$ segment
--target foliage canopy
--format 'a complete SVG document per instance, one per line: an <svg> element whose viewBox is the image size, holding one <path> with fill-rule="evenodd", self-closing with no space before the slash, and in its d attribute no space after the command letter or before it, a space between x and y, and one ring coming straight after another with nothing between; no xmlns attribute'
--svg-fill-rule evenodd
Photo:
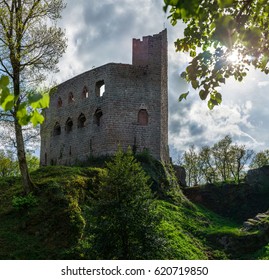
<svg viewBox="0 0 269 280"><path fill-rule="evenodd" d="M266 74L269 74L269 69L268 65L269 59L269 6L267 0L213 0L209 1L205 0L200 1L196 0L164 0L165 5L163 10L169 10L169 15L172 25L176 25L179 20L183 21L186 25L184 32L184 38L175 41L176 51L188 52L193 59L182 74L183 78L190 82L193 88L199 90L199 95L202 100L208 100L208 106L211 110L223 100L218 88L229 78L233 76L238 81L242 81L252 65ZM180 95L180 101L188 95L188 93Z"/></svg>
<svg viewBox="0 0 269 280"><path fill-rule="evenodd" d="M189 186L194 186L205 183L230 182L240 183L240 180L244 178L247 164L248 165L253 157L254 151L246 148L244 145L233 144L232 138L228 135L227 135L211 147L207 146L202 147L198 152L197 149L194 145L189 148L189 150L184 152L181 160L187 174L187 182Z"/></svg>
<svg viewBox="0 0 269 280"><path fill-rule="evenodd" d="M44 118L38 109L48 107L49 103L49 94L40 94L37 90L39 84L44 80L46 71L53 72L57 70L57 64L66 47L66 41L64 33L61 29L56 27L56 21L60 18L60 14L65 5L63 0L0 0L0 89L0 106L5 111L4 115L14 122L14 127L16 138L16 142L17 154L25 192L29 193L33 187L29 174L27 165L22 127L30 122L36 125L43 122Z"/></svg>

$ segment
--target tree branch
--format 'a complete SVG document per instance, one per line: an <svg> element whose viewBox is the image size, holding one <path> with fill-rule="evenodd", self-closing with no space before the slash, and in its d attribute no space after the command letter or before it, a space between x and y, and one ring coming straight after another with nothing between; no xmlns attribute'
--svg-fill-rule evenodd
<svg viewBox="0 0 269 280"><path fill-rule="evenodd" d="M1 58L0 59L0 63L4 69L5 70L1 70L4 72L9 76L12 78L13 78L13 76L9 70L7 68Z"/></svg>

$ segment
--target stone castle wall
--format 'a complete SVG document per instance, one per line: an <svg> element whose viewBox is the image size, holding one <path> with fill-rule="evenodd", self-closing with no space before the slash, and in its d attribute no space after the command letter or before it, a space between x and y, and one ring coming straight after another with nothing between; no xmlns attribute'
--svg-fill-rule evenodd
<svg viewBox="0 0 269 280"><path fill-rule="evenodd" d="M136 153L148 149L155 158L169 162L168 141L168 107L167 84L167 33L165 29L161 33L151 36L143 37L142 41L138 39L133 40L133 65L110 63L94 69L73 78L59 85L56 92L52 94L50 107L44 111L45 121L41 128L41 165L61 164L68 165L73 164L77 161L85 161L88 157L114 154L120 144L125 150L130 145Z"/></svg>

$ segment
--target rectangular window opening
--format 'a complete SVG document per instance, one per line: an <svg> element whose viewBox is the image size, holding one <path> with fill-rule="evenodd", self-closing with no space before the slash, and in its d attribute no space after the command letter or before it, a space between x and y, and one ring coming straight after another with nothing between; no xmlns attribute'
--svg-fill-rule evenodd
<svg viewBox="0 0 269 280"><path fill-rule="evenodd" d="M101 97L104 95L105 91L105 84L104 80L99 80L101 81L96 82L96 86L95 88L96 92L96 96Z"/></svg>

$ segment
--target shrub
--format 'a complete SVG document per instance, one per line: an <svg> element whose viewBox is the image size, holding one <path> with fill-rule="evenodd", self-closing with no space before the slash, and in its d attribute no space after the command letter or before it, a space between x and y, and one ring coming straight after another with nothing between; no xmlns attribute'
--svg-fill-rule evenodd
<svg viewBox="0 0 269 280"><path fill-rule="evenodd" d="M37 205L38 203L38 201L36 197L31 193L28 194L24 196L14 196L12 200L12 206L17 210L23 210L28 209Z"/></svg>
<svg viewBox="0 0 269 280"><path fill-rule="evenodd" d="M111 162L107 162L106 167L107 172L102 175L100 187L95 190L94 198L91 199L88 213L91 224L88 230L88 237L92 245L92 251L85 254L91 257L101 259L146 259L159 258L161 253L164 242L157 229L160 222L160 218L155 210L150 186L149 179L139 163L135 159L130 148L125 155L120 148ZM89 253L93 253L92 257Z"/></svg>

